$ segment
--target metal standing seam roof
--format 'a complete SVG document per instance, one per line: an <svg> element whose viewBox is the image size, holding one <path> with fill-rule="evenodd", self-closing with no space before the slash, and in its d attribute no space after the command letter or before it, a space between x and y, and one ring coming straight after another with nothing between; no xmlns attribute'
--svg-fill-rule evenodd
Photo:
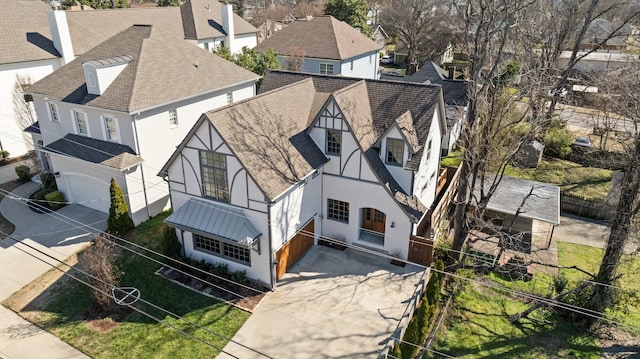
<svg viewBox="0 0 640 359"><path fill-rule="evenodd" d="M170 226L196 233L200 233L204 235L211 235L221 239L249 246L262 234L256 229L242 210L236 207L223 205L210 201L198 198L191 198L188 202L181 207L163 221Z"/></svg>

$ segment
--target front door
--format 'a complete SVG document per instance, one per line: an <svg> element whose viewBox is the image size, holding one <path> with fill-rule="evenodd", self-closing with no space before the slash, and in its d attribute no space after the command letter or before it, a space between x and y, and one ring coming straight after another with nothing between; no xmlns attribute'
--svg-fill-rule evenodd
<svg viewBox="0 0 640 359"><path fill-rule="evenodd" d="M362 228L367 230L374 231L380 233L384 233L385 229L386 215L382 212L372 208L363 208L363 219Z"/></svg>

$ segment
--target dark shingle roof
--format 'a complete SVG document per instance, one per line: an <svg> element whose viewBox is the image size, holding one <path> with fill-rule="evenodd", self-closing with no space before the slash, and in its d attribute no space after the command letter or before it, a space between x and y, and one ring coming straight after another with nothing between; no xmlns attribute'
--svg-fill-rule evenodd
<svg viewBox="0 0 640 359"><path fill-rule="evenodd" d="M42 1L36 0L0 0L0 7L2 10L2 21L0 21L0 30L2 34L0 37L0 64L51 59L59 57L59 53L55 49L51 40L51 33L46 13L51 8Z"/></svg>
<svg viewBox="0 0 640 359"><path fill-rule="evenodd" d="M183 29L185 38L190 39L205 39L226 36L226 32L222 29L222 16L221 3L217 1L203 0L187 0L180 7ZM236 35L253 33L257 33L259 30L235 13L233 15L234 29Z"/></svg>
<svg viewBox="0 0 640 359"><path fill-rule="evenodd" d="M128 146L112 142L100 140L88 137L71 134L67 134L66 136L44 147L46 151L76 158L93 163L99 164L121 170L143 162L141 157L135 154L135 152Z"/></svg>
<svg viewBox="0 0 640 359"><path fill-rule="evenodd" d="M72 103L130 113L238 84L257 80L259 76L153 26L143 25L135 25L109 39L33 85L29 88L28 92L45 95L51 99ZM83 62L123 55L129 55L132 59L101 96L88 94L82 64Z"/></svg>
<svg viewBox="0 0 640 359"><path fill-rule="evenodd" d="M409 81L422 83L426 83L428 81L432 83L436 83L443 80L448 78L448 74L439 66L435 63L431 61L427 61L418 71L411 75Z"/></svg>
<svg viewBox="0 0 640 359"><path fill-rule="evenodd" d="M40 126L38 121L37 121L23 130L26 132L31 132L29 133L39 134L41 133Z"/></svg>
<svg viewBox="0 0 640 359"><path fill-rule="evenodd" d="M418 71L409 77L408 81L419 83L428 83L442 86L443 93L445 104L459 106L466 106L468 102L467 93L467 82L462 80L449 79L447 73L438 65L431 61L427 61Z"/></svg>
<svg viewBox="0 0 640 359"><path fill-rule="evenodd" d="M297 20L259 44L255 49L262 52L272 48L280 55L287 56L295 55L294 50L299 49L303 51L305 57L324 59L344 60L379 50L381 46L349 25L330 16L326 15L317 17L310 20Z"/></svg>

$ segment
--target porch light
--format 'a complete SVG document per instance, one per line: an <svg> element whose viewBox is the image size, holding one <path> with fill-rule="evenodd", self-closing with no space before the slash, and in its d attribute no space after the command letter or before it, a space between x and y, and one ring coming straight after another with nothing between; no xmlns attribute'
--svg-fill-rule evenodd
<svg viewBox="0 0 640 359"><path fill-rule="evenodd" d="M394 228L395 227L395 223L396 222L392 221L390 227L390 228Z"/></svg>

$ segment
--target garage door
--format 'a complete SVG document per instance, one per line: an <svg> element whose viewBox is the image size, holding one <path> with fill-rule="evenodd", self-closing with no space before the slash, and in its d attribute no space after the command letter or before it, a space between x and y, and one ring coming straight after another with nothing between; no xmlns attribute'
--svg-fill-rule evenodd
<svg viewBox="0 0 640 359"><path fill-rule="evenodd" d="M109 192L109 184L101 181L93 177L78 175L68 175L64 175L66 187L65 194L67 201L80 204L84 206L104 212L108 212L110 207Z"/></svg>
<svg viewBox="0 0 640 359"><path fill-rule="evenodd" d="M313 235L314 231L314 220L312 220L304 227L288 242L279 250L276 253L277 268L276 269L276 278L279 279L314 245L314 239Z"/></svg>

